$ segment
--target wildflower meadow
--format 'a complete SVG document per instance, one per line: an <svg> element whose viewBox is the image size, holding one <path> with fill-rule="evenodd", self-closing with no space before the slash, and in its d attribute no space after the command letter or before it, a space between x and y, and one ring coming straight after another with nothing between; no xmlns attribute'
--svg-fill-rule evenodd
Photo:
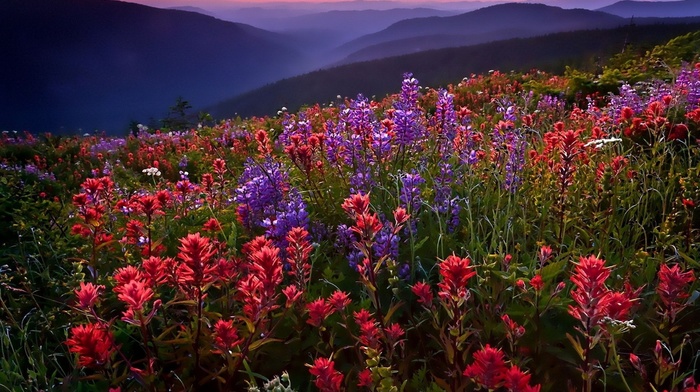
<svg viewBox="0 0 700 392"><path fill-rule="evenodd" d="M474 75L444 88L421 87L412 74L397 75L397 93L378 100L357 96L264 118L234 119L186 130L140 128L128 137L32 135L5 131L0 140L0 241L0 390L133 391L518 391L700 391L700 310L697 304L700 248L700 67L688 63L672 70L672 77L567 98L570 79L541 72Z"/></svg>

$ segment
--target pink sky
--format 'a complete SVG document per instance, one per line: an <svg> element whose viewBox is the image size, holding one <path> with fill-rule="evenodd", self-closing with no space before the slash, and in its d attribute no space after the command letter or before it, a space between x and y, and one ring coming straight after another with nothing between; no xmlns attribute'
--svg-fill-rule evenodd
<svg viewBox="0 0 700 392"><path fill-rule="evenodd" d="M155 7L191 6L196 6L204 7L213 5L217 6L221 6L229 4L242 4L286 2L313 3L347 2L353 0L120 0L129 2L142 4ZM440 0L436 1L426 0L396 0L402 3L413 2L425 4L430 2L441 3L455 1L465 1L463 0ZM486 3L491 2L502 2L505 0L473 0ZM370 5L374 0L362 0ZM526 0L510 0L513 2L520 2Z"/></svg>

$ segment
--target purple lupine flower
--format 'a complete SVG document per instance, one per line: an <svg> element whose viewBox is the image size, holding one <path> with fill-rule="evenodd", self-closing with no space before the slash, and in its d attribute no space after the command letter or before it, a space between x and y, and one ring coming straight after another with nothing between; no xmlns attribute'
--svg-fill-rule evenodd
<svg viewBox="0 0 700 392"><path fill-rule="evenodd" d="M305 112L300 112L297 119L293 116L285 112L284 118L282 122L283 130L277 139L278 148L282 148L291 144L290 139L292 135L298 135L302 137L302 140L306 140L313 135L313 130L310 119L309 121Z"/></svg>
<svg viewBox="0 0 700 392"><path fill-rule="evenodd" d="M502 187L512 193L515 193L522 181L520 174L524 167L525 161L525 151L527 144L525 138L520 129L503 129L495 128L492 137L492 145L497 154L495 161L497 165L503 171L505 176Z"/></svg>
<svg viewBox="0 0 700 392"><path fill-rule="evenodd" d="M407 281L410 279L411 271L410 265L407 263L403 263L399 268L398 274L399 278L405 281Z"/></svg>
<svg viewBox="0 0 700 392"><path fill-rule="evenodd" d="M377 234L375 238L375 242L372 247L373 253L376 258L380 259L385 256L394 260L398 259L400 237L399 239L398 235L393 234L393 226L388 222L383 222L384 224L381 230Z"/></svg>
<svg viewBox="0 0 700 392"><path fill-rule="evenodd" d="M90 148L90 152L93 157L100 153L104 155L114 154L118 152L126 146L126 140L123 138L101 138L100 141L94 144Z"/></svg>
<svg viewBox="0 0 700 392"><path fill-rule="evenodd" d="M563 113L565 106L566 102L559 97L551 95L545 95L540 98L537 104L537 110L541 111L559 113Z"/></svg>
<svg viewBox="0 0 700 392"><path fill-rule="evenodd" d="M433 207L437 213L449 216L448 220L447 231L451 233L456 229L459 224L459 214L461 210L458 199L452 197L452 185L454 182L454 175L451 164L443 161L439 163L439 173L434 182L434 186L435 194L433 203Z"/></svg>
<svg viewBox="0 0 700 392"><path fill-rule="evenodd" d="M392 119L394 123L394 129L396 136L396 144L401 147L413 146L416 141L424 137L425 130L420 120L423 115L423 113L417 102L419 88L418 83L411 73L405 73L400 95L398 101L394 103L393 108Z"/></svg>
<svg viewBox="0 0 700 392"><path fill-rule="evenodd" d="M239 180L239 185L235 191L234 201L239 204L237 211L241 222L249 229L264 228L267 235L271 237L281 249L286 248L286 234L292 227L302 227L308 230L309 220L306 204L297 189L289 184L286 170L281 163L269 157L262 163L258 163L251 158L246 161L243 172Z"/></svg>
<svg viewBox="0 0 700 392"><path fill-rule="evenodd" d="M186 155L183 155L183 156L180 161L179 160L178 166L180 169L184 169L187 167L188 163L188 159Z"/></svg>
<svg viewBox="0 0 700 392"><path fill-rule="evenodd" d="M700 107L700 68L684 66L679 73L676 78L673 90L685 93L685 110L688 112Z"/></svg>
<svg viewBox="0 0 700 392"><path fill-rule="evenodd" d="M327 132L325 144L327 157L330 164L340 171L350 170L350 184L352 193L367 193L374 184L373 178L375 173L373 171L377 161L377 154L384 154L381 149L373 149L372 143L380 129L381 125L375 115L368 100L359 94L356 100L350 101L347 106L341 106L337 125L330 122L326 124ZM381 155L378 159L383 159Z"/></svg>
<svg viewBox="0 0 700 392"><path fill-rule="evenodd" d="M441 153L445 154L448 153L447 147L448 148L452 146L452 141L456 135L456 130L458 125L456 113L454 109L454 95L449 93L444 89L438 89L438 98L436 104L436 110L433 119L433 124L441 138L447 139L447 143L440 143Z"/></svg>
<svg viewBox="0 0 700 392"><path fill-rule="evenodd" d="M406 173L400 174L401 188L399 197L400 205L406 209L413 216L420 208L422 204L421 192L420 185L424 184L425 180L416 171L411 173Z"/></svg>

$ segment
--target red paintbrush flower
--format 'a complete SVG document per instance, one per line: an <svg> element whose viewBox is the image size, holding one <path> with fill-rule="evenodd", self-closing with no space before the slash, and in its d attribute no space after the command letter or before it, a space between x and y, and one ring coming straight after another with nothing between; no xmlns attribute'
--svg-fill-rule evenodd
<svg viewBox="0 0 700 392"><path fill-rule="evenodd" d="M474 363L467 366L463 373L466 376L470 378L476 383L482 387L490 390L495 389L503 385L505 373L507 370L503 352L499 349L492 348L488 345L473 354L474 359Z"/></svg>
<svg viewBox="0 0 700 392"><path fill-rule="evenodd" d="M541 276L542 275L537 274L530 280L530 284L537 293L540 293L544 286L544 282Z"/></svg>
<svg viewBox="0 0 700 392"><path fill-rule="evenodd" d="M432 291L430 285L423 282L418 282L413 286L412 285L411 290L418 298L418 303L423 304L427 306L430 306L433 300L433 296Z"/></svg>
<svg viewBox="0 0 700 392"><path fill-rule="evenodd" d="M113 276L117 284L113 291L118 293L122 290L120 289L129 282L135 280L143 280L143 276L141 271L137 268L133 266L129 265L130 266L123 267L116 270Z"/></svg>
<svg viewBox="0 0 700 392"><path fill-rule="evenodd" d="M369 194L364 195L360 194L354 194L349 197L342 202L342 207L345 212L352 218L358 215L367 214L369 211Z"/></svg>
<svg viewBox="0 0 700 392"><path fill-rule="evenodd" d="M292 285L285 287L282 291L286 298L286 302L285 306L288 308L292 307L294 304L300 300L304 292L300 290L297 286Z"/></svg>
<svg viewBox="0 0 700 392"><path fill-rule="evenodd" d="M541 387L539 384L533 386L529 385L531 376L532 375L524 373L518 366L511 366L508 370L503 373L504 387L509 389L510 392L539 392Z"/></svg>
<svg viewBox="0 0 700 392"><path fill-rule="evenodd" d="M316 359L310 367L309 373L316 377L314 383L321 392L340 392L343 376L341 373L335 370L334 366L334 362L328 359L322 357Z"/></svg>
<svg viewBox="0 0 700 392"><path fill-rule="evenodd" d="M210 218L207 222L206 221L202 227L203 232L204 231L215 232L220 232L222 229L221 225L217 219L215 218Z"/></svg>
<svg viewBox="0 0 700 392"><path fill-rule="evenodd" d="M91 324L81 325L71 328L69 340L68 338L65 344L69 347L69 351L78 354L78 365L85 367L98 367L104 365L109 359L114 349L114 339L112 333L107 330L102 324Z"/></svg>
<svg viewBox="0 0 700 392"><path fill-rule="evenodd" d="M585 327L598 325L605 315L607 303L607 295L609 291L605 285L605 280L610 276L610 269L604 266L605 261L594 256L588 257L580 257L579 262L576 266L571 280L577 288L570 292L577 306L569 305L569 313L581 322Z"/></svg>
<svg viewBox="0 0 700 392"><path fill-rule="evenodd" d="M440 273L442 280L438 285L439 290L437 295L446 300L451 300L456 302L468 299L469 293L467 286L467 281L477 273L470 267L470 258L461 258L455 255L451 255L439 264Z"/></svg>
<svg viewBox="0 0 700 392"><path fill-rule="evenodd" d="M691 269L683 273L678 263L670 268L667 264L663 264L658 273L659 283L656 290L660 297L664 308L663 313L668 316L671 320L675 320L676 315L687 306L683 301L690 296L686 291L686 287L696 279Z"/></svg>
<svg viewBox="0 0 700 392"><path fill-rule="evenodd" d="M272 296L276 289L283 280L282 267L282 263L279 254L279 248L272 246L264 246L259 250L252 253L249 257L251 263L249 271L260 279L264 292L267 297Z"/></svg>
<svg viewBox="0 0 700 392"><path fill-rule="evenodd" d="M227 352L240 344L244 340L238 336L238 332L233 324L233 320L218 320L215 324L213 328L214 346L217 348L211 352L218 353L223 353Z"/></svg>
<svg viewBox="0 0 700 392"><path fill-rule="evenodd" d="M338 290L336 290L328 299L328 304L332 307L334 311L339 312L343 311L351 302L348 293Z"/></svg>
<svg viewBox="0 0 700 392"><path fill-rule="evenodd" d="M95 285L89 282L88 283L82 282L80 284L80 288L74 291L78 300L79 307L83 310L89 310L98 302L99 298L99 292L105 289L105 286L101 285Z"/></svg>
<svg viewBox="0 0 700 392"><path fill-rule="evenodd" d="M286 249L288 256L286 261L289 267L288 274L295 277L299 283L305 286L308 281L311 268L311 266L308 261L313 248L308 240L309 234L304 228L296 227L288 231L286 238L289 244Z"/></svg>
<svg viewBox="0 0 700 392"><path fill-rule="evenodd" d="M152 289L142 280L132 280L120 288L118 296L118 299L126 304L133 311L138 311L142 310L146 302L152 298L154 294Z"/></svg>
<svg viewBox="0 0 700 392"><path fill-rule="evenodd" d="M203 237L198 233L194 234L189 234L185 237L180 239L181 244L178 248L180 251L177 256L182 262L177 271L178 281L182 287L188 290L195 286L201 287L213 281L216 267L212 261L215 252L208 237Z"/></svg>
<svg viewBox="0 0 700 392"><path fill-rule="evenodd" d="M376 234L382 229L383 225L377 214L373 213L364 213L356 216L356 221L355 225L351 227L352 231L358 234L364 239L373 239Z"/></svg>
<svg viewBox="0 0 700 392"><path fill-rule="evenodd" d="M307 304L307 309L309 313L309 318L307 321L307 323L315 327L319 327L328 316L333 313L333 308L323 298L319 298L319 299Z"/></svg>

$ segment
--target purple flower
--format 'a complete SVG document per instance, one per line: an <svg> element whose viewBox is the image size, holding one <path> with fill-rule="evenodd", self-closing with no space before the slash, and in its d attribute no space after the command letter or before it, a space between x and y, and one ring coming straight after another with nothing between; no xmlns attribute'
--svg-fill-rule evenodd
<svg viewBox="0 0 700 392"><path fill-rule="evenodd" d="M249 158L244 165L244 170L239 180L239 185L236 189L234 200L238 205L237 211L242 222L249 229L264 228L267 235L273 238L282 250L286 247L286 234L292 227L302 227L308 230L309 220L306 205L298 190L289 184L286 170L281 163L268 158L264 162L259 163Z"/></svg>
<svg viewBox="0 0 700 392"><path fill-rule="evenodd" d="M492 139L492 145L497 154L495 161L497 166L504 172L504 179L502 187L512 193L516 192L522 181L520 174L524 168L525 160L525 152L527 144L525 137L520 129L510 129L504 130L497 128L493 130Z"/></svg>
<svg viewBox="0 0 700 392"><path fill-rule="evenodd" d="M393 114L394 129L396 136L396 142L399 147L406 147L413 146L415 149L414 143L424 137L425 130L420 121L423 115L423 113L417 102L419 88L417 79L413 78L412 73L406 73L402 84L401 93L398 101L393 104L394 109Z"/></svg>

